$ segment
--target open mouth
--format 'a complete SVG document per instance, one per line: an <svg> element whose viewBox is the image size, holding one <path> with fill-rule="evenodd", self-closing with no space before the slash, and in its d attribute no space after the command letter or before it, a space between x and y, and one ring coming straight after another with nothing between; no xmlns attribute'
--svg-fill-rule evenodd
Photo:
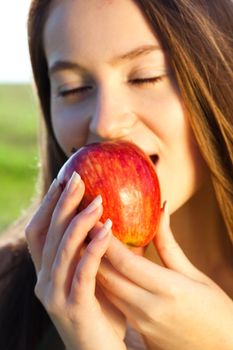
<svg viewBox="0 0 233 350"><path fill-rule="evenodd" d="M73 147L71 150L71 154L75 153L77 150L77 148Z"/></svg>
<svg viewBox="0 0 233 350"><path fill-rule="evenodd" d="M157 164L159 159L158 155L154 154L155 155L150 155L150 158L153 163L153 164Z"/></svg>

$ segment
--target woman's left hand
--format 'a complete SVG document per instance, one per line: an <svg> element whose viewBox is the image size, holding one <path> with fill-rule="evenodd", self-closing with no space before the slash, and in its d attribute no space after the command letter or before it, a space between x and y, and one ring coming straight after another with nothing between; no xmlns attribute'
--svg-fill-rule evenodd
<svg viewBox="0 0 233 350"><path fill-rule="evenodd" d="M144 338L149 349L182 350L204 350L216 349L227 350L233 349L233 302L218 285L191 264L175 240L171 231L169 223L169 216L166 210L162 210L160 226L154 242L164 266L160 266L141 256L136 255L113 236L105 258L101 265L98 276L99 283L103 286L109 299L126 317L128 321Z"/></svg>

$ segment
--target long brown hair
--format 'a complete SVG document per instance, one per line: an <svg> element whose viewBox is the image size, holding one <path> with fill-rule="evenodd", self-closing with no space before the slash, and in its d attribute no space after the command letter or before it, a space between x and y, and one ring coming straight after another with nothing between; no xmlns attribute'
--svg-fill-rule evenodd
<svg viewBox="0 0 233 350"><path fill-rule="evenodd" d="M185 106L189 113L190 123L192 127L201 152L209 168L221 212L231 239L233 241L233 183L232 179L233 169L233 57L233 4L232 0L215 1L211 0L134 0L138 5L152 29L156 35L169 58L171 67L176 78ZM26 248L25 240L21 240L5 272L0 270L0 280L4 279L7 274L12 276L0 305L0 346L6 350L21 349L19 345L23 341L22 350L32 350L39 341L40 335L49 324L49 320L43 308L35 299L33 289L36 279L31 260ZM50 111L50 84L46 59L43 44L43 30L53 0L32 0L28 23L28 39L32 67L41 109L41 195L47 191L49 185L58 172L66 157L57 142L52 129ZM20 286L28 291L19 296L18 291ZM28 323L34 325L29 331ZM33 307L33 312L28 306L25 310L25 305ZM11 331L16 328L16 332Z"/></svg>
<svg viewBox="0 0 233 350"><path fill-rule="evenodd" d="M200 0L151 1L137 0L140 6L162 43L168 55L179 86L184 103L189 113L190 123L192 127L201 152L209 168L220 209L231 239L233 242L233 112L233 23L232 19L233 11L233 3L229 0L220 1Z"/></svg>

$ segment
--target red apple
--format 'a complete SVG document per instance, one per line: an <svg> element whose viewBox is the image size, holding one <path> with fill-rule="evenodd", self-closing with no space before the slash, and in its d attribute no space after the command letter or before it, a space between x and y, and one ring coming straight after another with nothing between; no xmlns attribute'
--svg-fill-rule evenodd
<svg viewBox="0 0 233 350"><path fill-rule="evenodd" d="M103 222L109 217L113 222L112 231L117 238L126 244L131 246L142 247L147 245L155 236L158 225L160 214L160 191L159 184L154 165L150 158L136 145L127 141L112 141L108 142L93 143L83 147L71 156L60 170L58 177L60 182L65 185L75 170L80 175L85 184L85 193L78 210L79 211L86 207L98 194L101 194L103 201L103 214L100 221Z"/></svg>

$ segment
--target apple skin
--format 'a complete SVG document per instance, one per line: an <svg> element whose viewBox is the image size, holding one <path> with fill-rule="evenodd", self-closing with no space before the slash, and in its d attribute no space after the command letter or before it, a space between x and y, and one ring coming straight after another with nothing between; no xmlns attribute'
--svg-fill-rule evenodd
<svg viewBox="0 0 233 350"><path fill-rule="evenodd" d="M159 182L155 170L154 165L149 157L136 145L128 141L108 141L106 142L94 143L84 146L72 155L66 162L61 169L58 175L58 180L64 187L75 170L80 175L85 184L85 191L84 196L79 206L78 211L83 209L100 193L103 201L103 214L100 221L104 222L109 218L113 221L112 232L118 239L129 246L142 247L146 246L154 237L159 224L161 203Z"/></svg>

